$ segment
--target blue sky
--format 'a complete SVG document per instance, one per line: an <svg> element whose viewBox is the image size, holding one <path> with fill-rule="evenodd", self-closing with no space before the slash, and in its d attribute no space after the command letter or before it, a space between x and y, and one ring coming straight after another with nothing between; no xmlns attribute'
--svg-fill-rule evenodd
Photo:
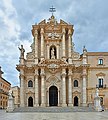
<svg viewBox="0 0 108 120"><path fill-rule="evenodd" d="M101 52L108 52L108 0L55 0L5 0L0 0L0 66L1 66L4 73L3 77L10 82L11 82L12 86L15 85L19 85L19 80L18 71L16 70L16 66L19 62L19 56L20 54L18 48L21 44L23 44L26 51L26 53L31 51L30 45L32 44L33 38L31 33L32 25L39 22L44 19L48 19L51 15L51 13L49 13L49 8L53 5L56 9L56 13L54 13L55 16L58 21L62 19L65 21L74 25L74 30L73 41L75 44L75 50L78 52L82 53L82 49L84 45L85 45L88 51Z"/></svg>

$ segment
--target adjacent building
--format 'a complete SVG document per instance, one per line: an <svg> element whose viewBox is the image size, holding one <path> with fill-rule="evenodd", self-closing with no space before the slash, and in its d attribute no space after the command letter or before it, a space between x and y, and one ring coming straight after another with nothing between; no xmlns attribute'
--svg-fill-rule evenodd
<svg viewBox="0 0 108 120"><path fill-rule="evenodd" d="M15 87L11 87L11 89L13 93L14 98L14 102L15 108L19 107L20 103L20 88L17 86L13 86Z"/></svg>
<svg viewBox="0 0 108 120"><path fill-rule="evenodd" d="M0 108L3 109L7 108L8 100L8 93L10 89L11 85L9 82L2 77L3 72L1 70L1 66L0 69Z"/></svg>
<svg viewBox="0 0 108 120"><path fill-rule="evenodd" d="M17 70L19 71L20 83L20 106L23 107L28 106L32 107L43 106L63 106L61 107L68 106L88 106L93 105L94 101L96 87L100 88L99 89L99 95L101 98L101 104L108 108L108 56L108 52L88 52L84 45L81 56L78 52L77 53L74 49L74 44L72 38L74 31L73 25L69 24L61 19L59 23L55 18L56 17L52 15L49 19L48 21L44 20L43 20L38 24L33 25L32 28L33 42L31 46L32 50L31 52L27 53L26 58L24 58L24 53L25 51L22 44L19 49L21 53L20 58L20 62L18 66L17 64Z"/></svg>

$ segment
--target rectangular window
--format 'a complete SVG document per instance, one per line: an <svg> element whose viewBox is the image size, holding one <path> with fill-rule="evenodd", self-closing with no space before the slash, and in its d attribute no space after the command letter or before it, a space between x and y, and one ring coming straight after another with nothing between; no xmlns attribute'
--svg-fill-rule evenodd
<svg viewBox="0 0 108 120"><path fill-rule="evenodd" d="M103 65L103 59L99 59L98 62L99 65Z"/></svg>
<svg viewBox="0 0 108 120"><path fill-rule="evenodd" d="M99 80L99 88L103 88L103 79L101 77Z"/></svg>

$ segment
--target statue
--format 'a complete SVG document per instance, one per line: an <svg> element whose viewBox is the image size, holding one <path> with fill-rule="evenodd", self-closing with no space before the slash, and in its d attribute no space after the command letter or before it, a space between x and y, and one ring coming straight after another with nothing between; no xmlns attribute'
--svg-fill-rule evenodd
<svg viewBox="0 0 108 120"><path fill-rule="evenodd" d="M9 90L9 96L13 96L13 91L11 90Z"/></svg>
<svg viewBox="0 0 108 120"><path fill-rule="evenodd" d="M52 47L51 52L51 59L55 59L55 58L54 51L55 53L54 47Z"/></svg>
<svg viewBox="0 0 108 120"><path fill-rule="evenodd" d="M24 58L24 54L25 50L23 47L23 45L21 45L21 48L18 47L21 53L20 58Z"/></svg>

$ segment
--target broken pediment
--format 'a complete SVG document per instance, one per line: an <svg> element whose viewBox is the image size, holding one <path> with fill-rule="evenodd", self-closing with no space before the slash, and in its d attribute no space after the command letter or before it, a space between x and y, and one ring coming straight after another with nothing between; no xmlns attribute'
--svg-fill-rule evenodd
<svg viewBox="0 0 108 120"><path fill-rule="evenodd" d="M64 21L60 19L60 24L67 25L69 24Z"/></svg>
<svg viewBox="0 0 108 120"><path fill-rule="evenodd" d="M45 19L38 24L41 25L42 25L46 23L46 20Z"/></svg>

